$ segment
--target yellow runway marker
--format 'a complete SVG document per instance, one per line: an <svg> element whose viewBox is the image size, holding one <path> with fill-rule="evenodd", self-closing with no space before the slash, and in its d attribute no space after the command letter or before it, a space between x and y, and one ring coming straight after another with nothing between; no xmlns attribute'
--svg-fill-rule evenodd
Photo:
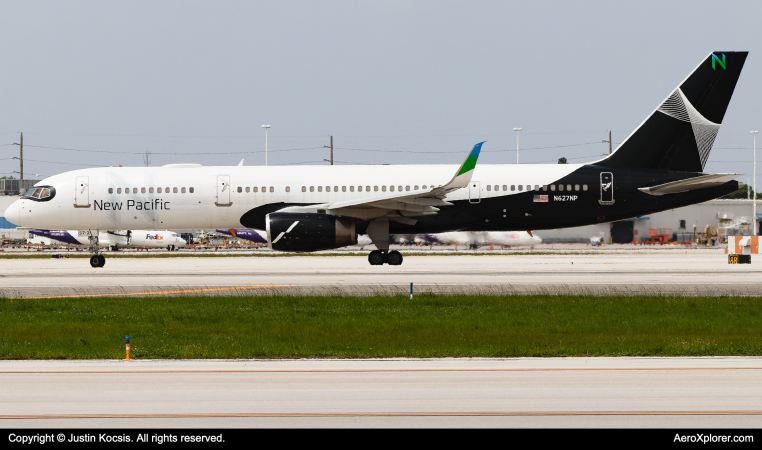
<svg viewBox="0 0 762 450"><path fill-rule="evenodd" d="M164 295L171 294L192 293L213 292L224 291L243 290L287 287L289 286L265 285L260 286L242 286L214 288L179 290L159 291L128 293L111 293L89 294L62 295L58 296L21 297L18 299L41 299L64 298L93 297L120 296L154 295Z"/></svg>
<svg viewBox="0 0 762 450"><path fill-rule="evenodd" d="M0 415L0 419L107 419L116 418L120 419L135 418L276 418L323 417L440 417L455 416L507 417L514 416L666 416L689 415L762 415L762 411L756 410L748 411L531 411L487 412L369 412L347 413L230 413L166 414L56 414L34 415Z"/></svg>
<svg viewBox="0 0 762 450"><path fill-rule="evenodd" d="M7 374L121 374L128 373L132 374L197 373L359 373L420 372L549 372L572 371L673 371L693 371L734 370L762 370L762 367L711 367L663 368L648 367L644 368L537 368L473 369L336 369L233 369L173 369L139 370L130 369L124 370L14 370L0 371L0 375Z"/></svg>

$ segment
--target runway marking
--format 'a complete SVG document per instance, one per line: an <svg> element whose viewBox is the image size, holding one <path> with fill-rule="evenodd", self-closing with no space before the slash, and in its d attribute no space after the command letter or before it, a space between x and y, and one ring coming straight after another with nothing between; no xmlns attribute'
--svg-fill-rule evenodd
<svg viewBox="0 0 762 450"><path fill-rule="evenodd" d="M116 418L121 419L134 418L274 418L323 417L438 417L479 416L483 417L518 416L667 416L690 415L762 415L762 411L756 410L748 411L517 411L479 412L367 412L345 413L231 413L165 414L54 414L32 415L0 415L0 419L103 419Z"/></svg>
<svg viewBox="0 0 762 450"><path fill-rule="evenodd" d="M88 294L63 295L51 296L23 297L19 297L25 299L41 299L64 298L94 297L115 296L155 295L187 293L213 292L220 291L256 289L271 288L285 287L287 286L265 285L260 286L246 286L224 287L214 288L194 289L159 291L128 293L110 293Z"/></svg>
<svg viewBox="0 0 762 450"><path fill-rule="evenodd" d="M667 367L663 368L653 367L644 367L642 368L495 368L441 369L434 368L424 369L186 369L177 369L137 370L132 369L120 370L8 370L0 371L0 375L5 374L127 374L200 373L383 373L398 372L402 373L411 372L550 372L573 371L692 371L725 370L762 370L762 367Z"/></svg>

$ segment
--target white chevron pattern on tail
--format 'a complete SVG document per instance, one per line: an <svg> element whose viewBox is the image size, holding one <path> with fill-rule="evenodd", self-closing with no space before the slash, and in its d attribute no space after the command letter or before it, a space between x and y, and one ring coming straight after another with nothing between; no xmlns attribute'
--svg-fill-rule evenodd
<svg viewBox="0 0 762 450"><path fill-rule="evenodd" d="M682 121L691 123L692 129L699 153L702 169L705 167L707 160L715 139L719 131L720 125L712 122L703 117L692 105L678 87L664 102L658 109L662 113Z"/></svg>

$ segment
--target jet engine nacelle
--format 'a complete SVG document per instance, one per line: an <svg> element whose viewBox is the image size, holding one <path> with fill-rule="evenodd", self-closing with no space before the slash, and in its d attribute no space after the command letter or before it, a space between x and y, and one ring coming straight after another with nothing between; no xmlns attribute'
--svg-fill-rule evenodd
<svg viewBox="0 0 762 450"><path fill-rule="evenodd" d="M307 252L338 248L358 243L354 219L338 217L324 214L302 213L271 213L266 216L266 227L268 247L274 250L283 251Z"/></svg>

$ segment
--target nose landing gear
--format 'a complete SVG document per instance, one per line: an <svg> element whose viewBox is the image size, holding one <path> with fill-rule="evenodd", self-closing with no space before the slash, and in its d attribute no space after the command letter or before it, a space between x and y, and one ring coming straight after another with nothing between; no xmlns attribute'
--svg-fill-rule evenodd
<svg viewBox="0 0 762 450"><path fill-rule="evenodd" d="M91 247L91 251L95 254L90 258L91 267L95 268L99 268L104 267L105 263L105 257L99 254L99 238L97 229L94 231L90 231L89 239Z"/></svg>
<svg viewBox="0 0 762 450"><path fill-rule="evenodd" d="M403 261L403 257L400 252L395 250L390 252L379 250L373 250L369 255L368 260L371 265L382 265L386 263L390 265L401 265Z"/></svg>

